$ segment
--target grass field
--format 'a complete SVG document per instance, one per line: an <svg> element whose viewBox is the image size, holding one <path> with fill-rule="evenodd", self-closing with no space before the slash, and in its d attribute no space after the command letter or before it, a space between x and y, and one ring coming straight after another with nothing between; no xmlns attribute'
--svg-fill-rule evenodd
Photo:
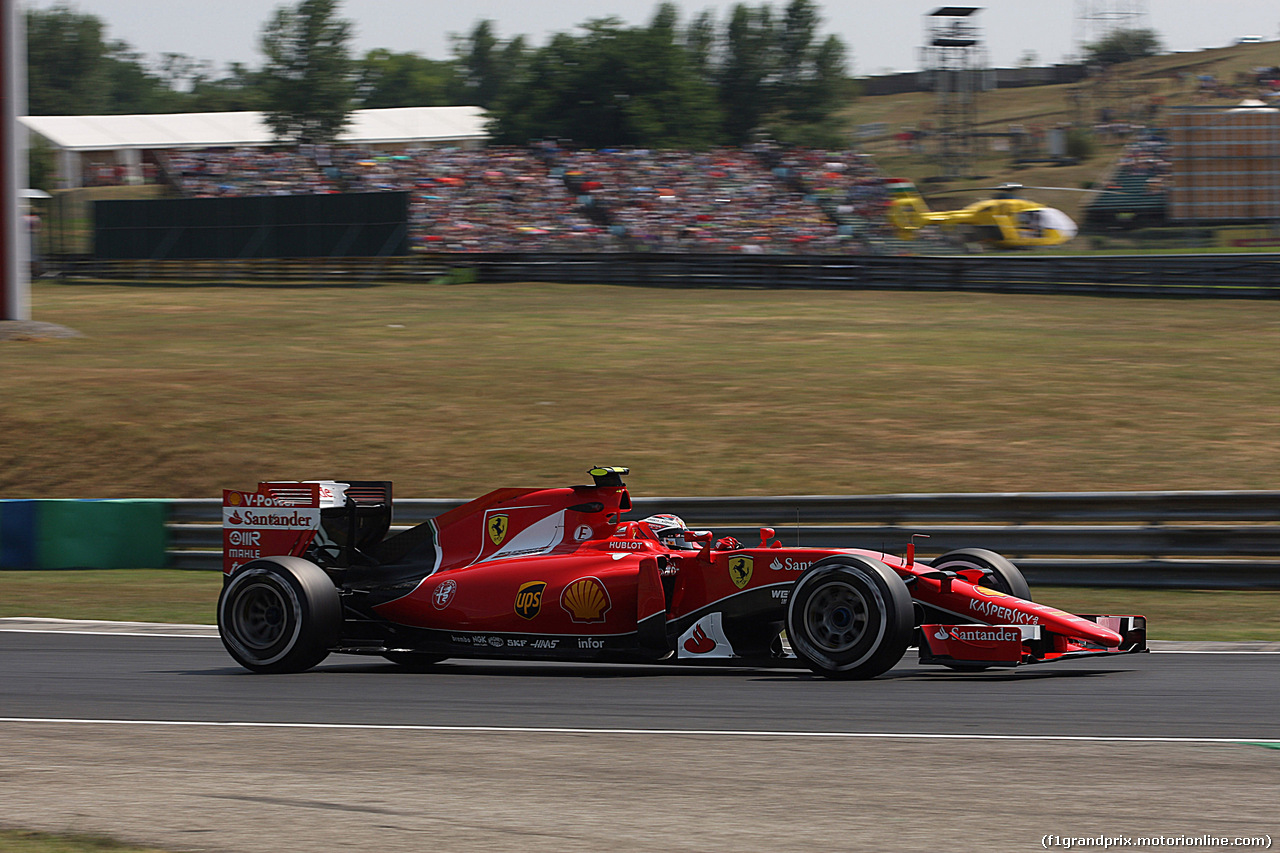
<svg viewBox="0 0 1280 853"><path fill-rule="evenodd" d="M549 284L343 287L131 286L39 283L34 289L34 318L79 329L84 338L0 343L0 495L7 497L209 497L268 478L392 478L399 496L460 498L495 486L573 482L592 464L629 464L633 493L654 495L1274 488L1280 461L1280 305L1271 302L1173 301L963 294L778 291L685 291Z"/></svg>
<svg viewBox="0 0 1280 853"><path fill-rule="evenodd" d="M0 617L31 616L98 620L212 624L222 576L218 572L162 570L107 570L99 571L0 571ZM1035 599L1076 613L1144 614L1150 621L1152 639L1200 640L1257 640L1280 641L1280 592L1256 592L1045 587L1032 588Z"/></svg>
<svg viewBox="0 0 1280 853"><path fill-rule="evenodd" d="M16 830L0 829L0 851L7 853L163 853L159 848L135 846L99 836L81 835L62 835Z"/></svg>

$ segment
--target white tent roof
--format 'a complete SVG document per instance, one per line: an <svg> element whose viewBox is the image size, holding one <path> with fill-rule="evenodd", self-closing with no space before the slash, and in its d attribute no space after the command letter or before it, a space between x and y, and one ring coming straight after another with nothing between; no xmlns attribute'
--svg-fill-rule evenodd
<svg viewBox="0 0 1280 853"><path fill-rule="evenodd" d="M26 127L46 138L57 147L77 151L136 149L172 149L271 145L274 139L260 112L224 112L142 115L59 116L28 116L21 119ZM416 107L355 111L347 128L337 141L348 145L480 141L487 137L484 127L485 115L481 108L472 106Z"/></svg>

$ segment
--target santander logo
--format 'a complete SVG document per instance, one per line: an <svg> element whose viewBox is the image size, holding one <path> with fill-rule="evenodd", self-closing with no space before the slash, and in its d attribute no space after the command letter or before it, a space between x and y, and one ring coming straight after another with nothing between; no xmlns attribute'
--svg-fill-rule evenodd
<svg viewBox="0 0 1280 853"><path fill-rule="evenodd" d="M716 641L708 636L700 623L695 628L691 637L684 642L684 649L691 654L706 654L712 651L716 648Z"/></svg>

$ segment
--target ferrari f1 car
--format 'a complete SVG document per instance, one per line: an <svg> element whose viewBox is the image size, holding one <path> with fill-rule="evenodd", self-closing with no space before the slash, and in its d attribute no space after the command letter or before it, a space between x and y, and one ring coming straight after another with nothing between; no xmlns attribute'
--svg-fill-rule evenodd
<svg viewBox="0 0 1280 853"><path fill-rule="evenodd" d="M627 519L633 504L622 478L628 468L592 468L592 484L562 488L497 490L390 537L393 485L387 481L262 482L256 491L223 492L224 582L217 609L220 636L231 657L253 672L305 671L334 652L381 656L405 667L428 667L449 657L756 666L803 665L830 679L873 678L894 666L914 644L921 663L973 670L1147 650L1143 616L1078 616L1032 601L1027 582L1011 562L988 550L963 549L924 562L909 543L903 556L850 548L785 548L766 527L752 546L688 528L675 516Z"/></svg>

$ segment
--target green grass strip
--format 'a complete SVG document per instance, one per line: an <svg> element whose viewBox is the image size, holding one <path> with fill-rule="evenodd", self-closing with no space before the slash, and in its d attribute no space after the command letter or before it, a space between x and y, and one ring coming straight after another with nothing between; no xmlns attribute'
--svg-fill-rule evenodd
<svg viewBox="0 0 1280 853"><path fill-rule="evenodd" d="M8 853L165 853L159 848L139 846L117 841L104 836L84 834L57 834L22 830L0 829L0 849Z"/></svg>

